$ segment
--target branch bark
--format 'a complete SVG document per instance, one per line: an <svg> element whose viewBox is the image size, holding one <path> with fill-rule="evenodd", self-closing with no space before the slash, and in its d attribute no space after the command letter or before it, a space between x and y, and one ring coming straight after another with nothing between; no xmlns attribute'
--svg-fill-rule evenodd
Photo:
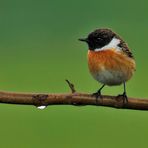
<svg viewBox="0 0 148 148"><path fill-rule="evenodd" d="M97 99L90 94L76 92L76 91L73 84L66 80L72 92L73 93L53 94L48 94L40 93L42 94L36 93L19 93L5 92L1 91L0 94L0 103L14 104L25 105L33 105L38 107L39 106L58 105L71 105L82 106L87 105L104 106L109 107L126 109L141 110L148 110L148 99L130 98L128 98L128 102L127 103L123 103L123 98L120 96L121 97L103 95L98 101L95 100Z"/></svg>

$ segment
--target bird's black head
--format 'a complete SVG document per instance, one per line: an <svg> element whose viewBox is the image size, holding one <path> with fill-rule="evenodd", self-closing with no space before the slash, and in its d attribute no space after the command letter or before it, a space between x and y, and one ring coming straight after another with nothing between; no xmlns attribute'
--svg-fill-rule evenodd
<svg viewBox="0 0 148 148"><path fill-rule="evenodd" d="M114 37L116 34L112 31L109 29L98 29L94 31L89 34L87 38L81 39L78 40L83 41L87 43L89 47L89 50L94 50L98 48L101 48L110 43L110 42Z"/></svg>

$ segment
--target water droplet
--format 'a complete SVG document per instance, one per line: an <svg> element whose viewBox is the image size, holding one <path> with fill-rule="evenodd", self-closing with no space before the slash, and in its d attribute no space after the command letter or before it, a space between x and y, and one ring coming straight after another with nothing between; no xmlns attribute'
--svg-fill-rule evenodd
<svg viewBox="0 0 148 148"><path fill-rule="evenodd" d="M38 106L37 108L41 110L45 109L47 106Z"/></svg>

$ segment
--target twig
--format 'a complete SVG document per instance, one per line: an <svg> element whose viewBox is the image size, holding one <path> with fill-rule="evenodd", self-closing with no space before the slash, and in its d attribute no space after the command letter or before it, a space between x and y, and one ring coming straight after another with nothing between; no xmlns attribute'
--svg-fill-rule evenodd
<svg viewBox="0 0 148 148"><path fill-rule="evenodd" d="M80 93L76 92L73 84L68 81L67 82L68 84L71 89L72 93L58 94L49 94L25 93L21 93L3 92L1 90L0 95L0 103L16 104L23 105L32 105L39 106L58 105L89 105L104 106L109 107L126 109L143 110L148 110L148 99L129 98L127 103L123 103L123 99L122 97L110 96L104 96L96 102L96 98L94 97L90 94L84 93Z"/></svg>
<svg viewBox="0 0 148 148"><path fill-rule="evenodd" d="M68 84L70 88L72 93L75 93L76 91L74 86L70 81L66 79L66 81Z"/></svg>

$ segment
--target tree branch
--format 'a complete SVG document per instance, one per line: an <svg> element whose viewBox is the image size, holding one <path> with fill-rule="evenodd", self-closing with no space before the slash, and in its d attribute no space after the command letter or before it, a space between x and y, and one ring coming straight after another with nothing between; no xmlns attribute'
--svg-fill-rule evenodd
<svg viewBox="0 0 148 148"><path fill-rule="evenodd" d="M72 92L73 93L57 94L48 94L40 93L42 94L32 93L21 93L3 92L1 90L0 95L0 103L14 104L25 105L43 106L54 105L71 105L82 106L87 105L104 106L109 107L126 109L143 110L148 110L148 99L129 98L127 103L123 103L123 99L120 95L120 97L112 96L107 96L105 95L96 101L96 98L91 95L92 94L82 93L76 92L74 85L67 80L66 80Z"/></svg>

